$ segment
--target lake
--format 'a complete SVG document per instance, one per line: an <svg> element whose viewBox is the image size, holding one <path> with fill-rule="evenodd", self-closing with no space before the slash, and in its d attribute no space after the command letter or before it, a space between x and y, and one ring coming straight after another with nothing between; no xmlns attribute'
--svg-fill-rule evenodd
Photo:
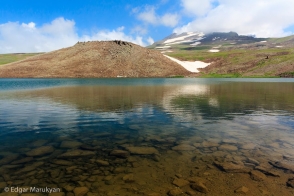
<svg viewBox="0 0 294 196"><path fill-rule="evenodd" d="M129 195L147 195L151 196L164 195L236 195L240 194L255 195L294 195L294 79L185 79L169 78L139 79L119 78L117 79L0 79L0 191L13 195L21 192L48 195L48 189L60 196Z"/></svg>

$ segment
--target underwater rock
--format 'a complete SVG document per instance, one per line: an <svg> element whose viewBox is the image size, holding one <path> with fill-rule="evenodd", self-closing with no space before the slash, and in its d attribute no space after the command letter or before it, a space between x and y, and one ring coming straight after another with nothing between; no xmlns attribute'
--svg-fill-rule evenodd
<svg viewBox="0 0 294 196"><path fill-rule="evenodd" d="M244 144L239 148L246 150L253 150L256 146L256 144L252 143L246 143L248 144Z"/></svg>
<svg viewBox="0 0 294 196"><path fill-rule="evenodd" d="M78 149L74 150L71 150L64 153L60 155L59 156L59 157L64 158L73 158L80 157L91 156L95 155L95 152L91 151L87 151Z"/></svg>
<svg viewBox="0 0 294 196"><path fill-rule="evenodd" d="M250 173L251 180L252 179L256 181L261 181L266 179L265 173L264 175L262 172L261 172L257 170L252 170Z"/></svg>
<svg viewBox="0 0 294 196"><path fill-rule="evenodd" d="M244 167L244 165L232 163L233 162L228 162L220 163L216 161L214 163L215 167L216 166L220 169L229 173L248 173L250 170L249 169Z"/></svg>
<svg viewBox="0 0 294 196"><path fill-rule="evenodd" d="M191 188L200 192L204 193L208 193L208 189L202 182L198 181L195 182L191 184Z"/></svg>
<svg viewBox="0 0 294 196"><path fill-rule="evenodd" d="M20 164L22 164L30 162L34 160L33 157L26 157L12 162L10 163L14 165L15 163L15 165Z"/></svg>
<svg viewBox="0 0 294 196"><path fill-rule="evenodd" d="M294 188L294 178L290 178L292 179L288 179L287 183L287 187L288 186L292 188Z"/></svg>
<svg viewBox="0 0 294 196"><path fill-rule="evenodd" d="M153 147L126 147L126 148L131 154L144 155L159 154L158 150Z"/></svg>
<svg viewBox="0 0 294 196"><path fill-rule="evenodd" d="M177 179L173 179L175 180L171 183L179 187L182 187L190 184L190 182L186 180L182 179L181 179L175 178Z"/></svg>
<svg viewBox="0 0 294 196"><path fill-rule="evenodd" d="M48 154L53 152L54 151L54 147L50 146L43 146L33 149L26 153L27 156L40 156Z"/></svg>
<svg viewBox="0 0 294 196"><path fill-rule="evenodd" d="M227 144L224 144L218 147L219 150L230 151L236 151L239 149L235 146Z"/></svg>
<svg viewBox="0 0 294 196"><path fill-rule="evenodd" d="M187 144L182 144L172 147L172 150L179 151L191 151L197 149L195 147Z"/></svg>
<svg viewBox="0 0 294 196"><path fill-rule="evenodd" d="M11 154L5 157L0 160L0 165L4 165L9 163L13 161L18 158L19 154Z"/></svg>
<svg viewBox="0 0 294 196"><path fill-rule="evenodd" d="M110 165L108 161L100 160L96 160L96 163L101 166L109 166Z"/></svg>
<svg viewBox="0 0 294 196"><path fill-rule="evenodd" d="M82 145L82 143L77 141L62 141L60 145L60 148L74 148L78 147Z"/></svg>
<svg viewBox="0 0 294 196"><path fill-rule="evenodd" d="M273 162L275 161L269 161L270 164L275 167L279 169L291 171L289 172L294 173L294 166L291 165L285 161L286 162L279 161Z"/></svg>
<svg viewBox="0 0 294 196"><path fill-rule="evenodd" d="M69 161L56 159L56 160L51 161L51 163L58 165L65 166L70 166L74 164L73 162Z"/></svg>
<svg viewBox="0 0 294 196"><path fill-rule="evenodd" d="M125 183L130 183L136 181L134 179L134 175L132 174L128 174L123 177L123 181L127 182Z"/></svg>
<svg viewBox="0 0 294 196"><path fill-rule="evenodd" d="M218 143L209 141L203 141L202 143L202 147L208 148L211 147L217 147L220 145Z"/></svg>
<svg viewBox="0 0 294 196"><path fill-rule="evenodd" d="M277 177L281 177L280 176L279 174L275 172L270 170L270 168L266 168L261 166L257 166L256 168L255 166L255 170L259 170L260 171L266 175Z"/></svg>
<svg viewBox="0 0 294 196"><path fill-rule="evenodd" d="M76 187L73 191L75 196L82 196L86 195L89 191L90 190L86 187Z"/></svg>
<svg viewBox="0 0 294 196"><path fill-rule="evenodd" d="M249 190L247 187L243 186L241 187L240 187L233 192L241 194L246 194Z"/></svg>
<svg viewBox="0 0 294 196"><path fill-rule="evenodd" d="M168 193L169 196L178 196L183 194L183 191L179 188L173 188L175 189L171 189Z"/></svg>
<svg viewBox="0 0 294 196"><path fill-rule="evenodd" d="M125 158L129 157L130 153L128 151L120 150L114 150L110 152L110 155L113 156L124 158Z"/></svg>

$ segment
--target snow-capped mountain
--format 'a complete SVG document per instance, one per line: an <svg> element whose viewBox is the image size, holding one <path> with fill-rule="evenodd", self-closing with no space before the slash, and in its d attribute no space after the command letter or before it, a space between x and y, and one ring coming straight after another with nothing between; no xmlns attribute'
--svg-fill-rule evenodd
<svg viewBox="0 0 294 196"><path fill-rule="evenodd" d="M237 33L233 32L224 33L222 32L217 32L206 34L202 32L184 32L186 33L177 34L175 33L167 37L160 41L155 42L154 44L150 46L150 48L154 48L160 50L164 53L167 52L171 52L172 48L184 46L185 48L190 47L188 48L203 46L209 47L211 48L207 51L214 52L218 52L220 48L224 45L231 45L246 44L258 42L266 42L264 38L256 38L253 36L248 36L238 35Z"/></svg>

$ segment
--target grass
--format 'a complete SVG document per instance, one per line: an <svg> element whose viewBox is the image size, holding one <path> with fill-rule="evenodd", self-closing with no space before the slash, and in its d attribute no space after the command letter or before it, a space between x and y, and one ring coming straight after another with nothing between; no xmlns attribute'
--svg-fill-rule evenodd
<svg viewBox="0 0 294 196"><path fill-rule="evenodd" d="M168 77L170 78L184 78L186 76L180 75L177 75L173 76Z"/></svg>
<svg viewBox="0 0 294 196"><path fill-rule="evenodd" d="M247 72L251 74L246 74L246 78L248 75L252 75L252 77L258 77L262 78L267 77L275 77L277 70L284 66L291 65L294 61L294 48L278 48L256 49L238 49L240 48L224 50L220 49L220 52L214 53L209 52L205 49L201 50L185 50L181 48L167 55L175 58L186 61L195 61L214 62L219 59L223 61L222 67L216 67L201 76L206 77L210 77L233 78L240 77ZM236 71L236 73L224 74L219 74L223 69L231 70L235 68L237 70L243 67L251 67L241 71ZM270 58L266 59L267 55ZM292 73L287 75L292 76ZM269 71L267 67L270 67Z"/></svg>
<svg viewBox="0 0 294 196"><path fill-rule="evenodd" d="M2 65L14 62L25 59L26 58L37 55L37 54L41 54L39 53L16 53L14 54L0 54L0 65Z"/></svg>
<svg viewBox="0 0 294 196"><path fill-rule="evenodd" d="M210 73L208 74L202 74L201 77L206 78L237 78L242 77L242 75L238 73L226 74Z"/></svg>

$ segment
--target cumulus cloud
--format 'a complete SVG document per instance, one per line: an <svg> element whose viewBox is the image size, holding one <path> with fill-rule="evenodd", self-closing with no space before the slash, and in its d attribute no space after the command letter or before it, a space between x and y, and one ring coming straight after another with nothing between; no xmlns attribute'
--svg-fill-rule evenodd
<svg viewBox="0 0 294 196"><path fill-rule="evenodd" d="M154 41L150 36L147 40L148 44L151 45L155 42Z"/></svg>
<svg viewBox="0 0 294 196"><path fill-rule="evenodd" d="M134 37L126 35L123 31L124 29L124 27L120 27L115 30L110 31L108 30L103 30L96 33L91 36L84 36L82 39L86 41L97 40L123 40L132 42L138 44L142 46L146 45L147 44L143 41L143 37L139 36Z"/></svg>
<svg viewBox="0 0 294 196"><path fill-rule="evenodd" d="M174 32L179 33L189 31L202 31L208 33L208 32L221 31L226 32L231 31L235 31L241 34L253 34L259 37L276 37L288 35L294 32L286 32L286 29L294 24L294 14L293 10L294 4L294 0L249 0L245 1L241 0L181 0L182 7L185 13L190 14L195 14L195 19L182 27L175 28ZM202 6L203 12L201 9Z"/></svg>
<svg viewBox="0 0 294 196"><path fill-rule="evenodd" d="M141 12L140 8L135 8L133 9L133 13L137 14L137 18L142 21L149 24L156 25L162 25L168 27L174 27L179 23L180 17L177 13L166 13L163 15L158 15L155 11L155 7L153 6L145 6L145 7Z"/></svg>
<svg viewBox="0 0 294 196"><path fill-rule="evenodd" d="M181 4L184 9L185 13L191 15L202 16L208 13L212 8L213 7L212 4L214 1L215 0L181 0Z"/></svg>
<svg viewBox="0 0 294 196"><path fill-rule="evenodd" d="M75 26L75 22L72 20L68 20L60 17L47 24L44 24L39 27L33 22L28 23L10 22L5 23L0 25L0 53L9 53L32 52L46 52L74 45L74 44L79 41L106 40L115 40L113 39L129 41L143 46L148 44L150 42L146 39L145 41L142 36L132 36L125 34L124 27L120 27L114 30L101 30L96 32L89 35L78 35Z"/></svg>

